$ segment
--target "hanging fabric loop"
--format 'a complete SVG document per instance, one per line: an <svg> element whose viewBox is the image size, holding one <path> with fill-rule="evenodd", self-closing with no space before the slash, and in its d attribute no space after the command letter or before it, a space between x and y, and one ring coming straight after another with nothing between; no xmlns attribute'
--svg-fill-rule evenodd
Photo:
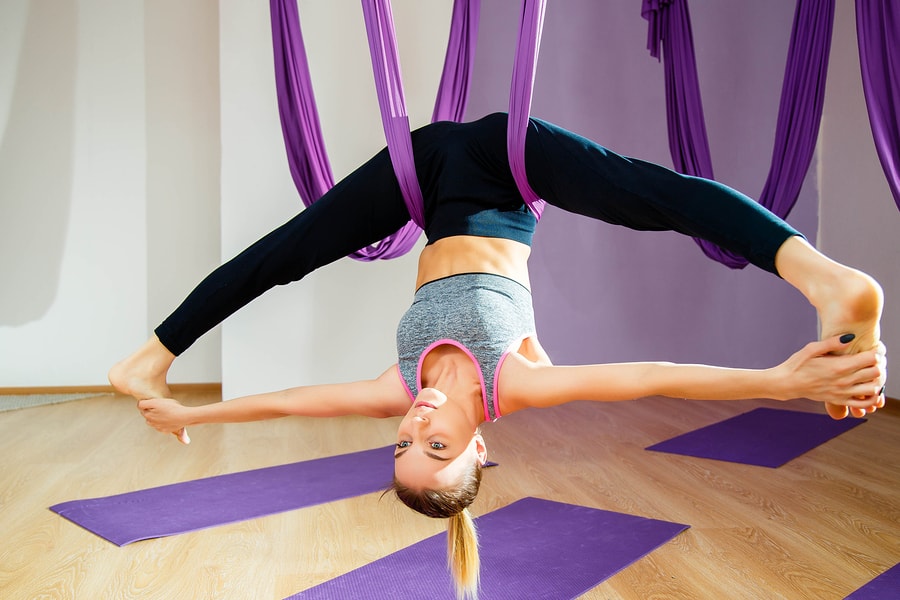
<svg viewBox="0 0 900 600"><path fill-rule="evenodd" d="M775 144L768 176L758 202L781 218L786 218L798 197L813 155L821 119L834 14L835 0L797 0L782 89L775 135ZM702 110L687 0L643 0L642 14L649 22L648 50L658 59L661 44L666 73L666 98L670 143L675 169L681 173L713 179L712 166ZM704 253L709 257L736 270L749 264L746 259L704 240L694 238Z"/></svg>
<svg viewBox="0 0 900 600"><path fill-rule="evenodd" d="M270 0L279 109L292 176L305 205L309 206L334 184L317 113L299 21L296 0ZM424 224L423 198L416 175L408 116L402 85L390 0L362 0L362 4L381 115L391 161L412 220L403 228L379 243L356 252L351 257L363 261L394 258L405 254L414 246ZM511 169L520 193L532 212L539 219L545 203L529 186L525 172L524 150L541 33L546 4L545 0L524 0L511 88L507 145ZM462 121L467 103L480 14L480 0L455 0L445 63L432 117L433 121L442 120Z"/></svg>
<svg viewBox="0 0 900 600"><path fill-rule="evenodd" d="M896 204L900 209L900 10L888 0L856 0L857 33L863 89L871 128L877 153Z"/></svg>
<svg viewBox="0 0 900 600"><path fill-rule="evenodd" d="M421 193L416 176L407 114L400 73L398 54L391 11L390 0L362 0L363 7L382 119L391 159L413 221L424 227ZM524 155L524 150L532 99L537 60L547 0L524 0L514 63L510 93L507 135L507 149L511 170L519 192L535 216L540 219L545 203L533 190L527 180ZM457 14L458 6L454 6L454 18L469 22L472 10L468 11L469 20L464 14ZM469 41L473 48L478 30L474 30ZM433 116L439 117L440 96ZM463 114L460 110L455 116L460 120ZM448 75L446 61L444 76Z"/></svg>
<svg viewBox="0 0 900 600"><path fill-rule="evenodd" d="M451 28L443 69L431 122L446 121L461 122L464 117L469 95L472 72L472 64L477 42L481 0L454 0Z"/></svg>
<svg viewBox="0 0 900 600"><path fill-rule="evenodd" d="M546 0L524 0L514 63L510 93L507 138L507 149L511 170L519 192L536 218L540 219L545 203L533 190L527 180L524 151L532 100L537 61L546 6Z"/></svg>
<svg viewBox="0 0 900 600"><path fill-rule="evenodd" d="M389 0L362 0L362 4L382 121L392 164L412 221L421 228L425 227L423 199L415 169L409 123L402 83L392 12Z"/></svg>
<svg viewBox="0 0 900 600"><path fill-rule="evenodd" d="M279 111L290 170L303 204L308 207L333 186L334 181L325 146L315 102L302 34L296 0L270 0L276 84ZM460 121L465 109L471 77L471 65L474 54L481 0L455 0L443 73L435 105L435 118ZM411 222L405 227L378 243L353 253L349 257L362 261L396 258L410 252L422 232L418 226ZM406 137L410 136L407 124Z"/></svg>

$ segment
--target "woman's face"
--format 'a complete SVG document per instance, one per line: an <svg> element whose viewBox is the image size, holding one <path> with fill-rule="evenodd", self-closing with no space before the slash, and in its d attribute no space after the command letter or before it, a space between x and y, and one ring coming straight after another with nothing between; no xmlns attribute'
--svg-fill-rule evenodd
<svg viewBox="0 0 900 600"><path fill-rule="evenodd" d="M399 482L412 489L447 489L452 487L462 478L462 473L476 461L484 462L487 458L483 438L475 432L477 425L472 423L460 406L449 400L445 394L433 388L423 388L398 428L397 445L395 453L395 475Z"/></svg>

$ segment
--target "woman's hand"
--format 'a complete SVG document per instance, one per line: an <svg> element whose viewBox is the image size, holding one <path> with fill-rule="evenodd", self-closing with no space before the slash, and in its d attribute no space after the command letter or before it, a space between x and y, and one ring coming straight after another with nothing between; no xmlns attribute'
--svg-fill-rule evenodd
<svg viewBox="0 0 900 600"><path fill-rule="evenodd" d="M188 416L190 409L171 398L153 398L138 401L137 407L148 424L161 433L172 433L182 444L190 444L190 439L185 428L188 423Z"/></svg>
<svg viewBox="0 0 900 600"><path fill-rule="evenodd" d="M784 386L785 398L808 398L812 400L848 407L853 416L860 417L884 406L884 388L886 377L886 348L881 342L876 349L866 352L842 355L832 354L844 348L839 336L820 341L808 344L775 369L779 384Z"/></svg>

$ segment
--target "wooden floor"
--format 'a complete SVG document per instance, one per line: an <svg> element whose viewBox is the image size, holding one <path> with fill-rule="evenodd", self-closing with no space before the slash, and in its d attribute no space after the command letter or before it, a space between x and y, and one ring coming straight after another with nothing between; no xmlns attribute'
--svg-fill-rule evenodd
<svg viewBox="0 0 900 600"><path fill-rule="evenodd" d="M819 411L809 403L694 403L656 398L617 404L575 403L558 409L517 413L485 428L491 458L502 466L488 471L473 512L480 515L529 495L692 525L690 529L584 595L588 599L840 599L900 561L900 410L893 404L864 424L780 468L771 469L644 451L645 446L760 406ZM396 421L349 418L329 420L295 419L193 429L193 444L186 448L146 427L128 399L114 395L0 414L0 589L3 600L62 599L281 599L444 530L445 523L416 515L388 496L371 495L188 534L116 547L49 511L48 506L63 501L113 494L203 477L377 447L393 443ZM208 394L187 402L216 400Z"/></svg>

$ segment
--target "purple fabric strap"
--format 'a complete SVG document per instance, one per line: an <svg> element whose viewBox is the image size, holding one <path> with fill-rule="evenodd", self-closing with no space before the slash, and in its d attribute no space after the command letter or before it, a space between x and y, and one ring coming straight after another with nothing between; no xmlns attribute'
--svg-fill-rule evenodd
<svg viewBox="0 0 900 600"><path fill-rule="evenodd" d="M476 48L481 0L454 0L450 35L442 74L432 117L432 122L449 120L461 123L464 117L468 99L472 73L472 61Z"/></svg>
<svg viewBox="0 0 900 600"><path fill-rule="evenodd" d="M334 179L327 155L316 106L300 24L296 0L270 0L276 80L279 111L290 170L296 187L305 206L310 206L334 185ZM395 258L404 255L414 246L420 231L414 224L407 224L404 228L378 243L359 250L350 255L354 259L364 261Z"/></svg>
<svg viewBox="0 0 900 600"><path fill-rule="evenodd" d="M415 169L409 123L404 94L390 0L362 0L362 5L383 126L393 167L402 191L406 205L413 222L420 228L424 228L424 202Z"/></svg>
<svg viewBox="0 0 900 600"><path fill-rule="evenodd" d="M409 124L404 100L389 0L362 0L383 123L393 164L413 221L424 227L421 194L416 176L409 130ZM538 220L545 204L528 184L524 161L524 147L532 96L536 64L545 9L545 0L525 0L515 57L511 88L507 147L511 170L520 193ZM438 118L438 111L442 105L440 96L433 115ZM457 9L464 10L459 6L454 6L454 22L457 18ZM446 61L442 82L448 74ZM473 48L477 33L469 41ZM465 10L472 19L473 10ZM448 44L448 59L452 49ZM457 121L463 116L459 111Z"/></svg>
<svg viewBox="0 0 900 600"><path fill-rule="evenodd" d="M900 209L900 12L895 0L856 0L857 33L863 86L870 123L878 155L896 204Z"/></svg>
<svg viewBox="0 0 900 600"><path fill-rule="evenodd" d="M834 0L799 0L795 14L776 129L776 139L769 175L760 198L760 203L784 219L795 204L814 152L822 110L834 12ZM691 175L713 179L710 153L705 128L694 54L687 0L643 0L642 15L649 21L648 48L652 56L659 58L661 42L665 62L667 111L671 153L676 170ZM745 258L734 254L704 240L696 240L706 255L732 268L742 268L748 264Z"/></svg>
<svg viewBox="0 0 900 600"><path fill-rule="evenodd" d="M662 40L665 59L664 67L668 133L670 152L677 171L710 178L714 178L696 67L689 13L686 1L660 0L645 0L642 15L649 20L648 48L652 57L660 59L660 43Z"/></svg>
<svg viewBox="0 0 900 600"><path fill-rule="evenodd" d="M507 147L508 157L513 176L520 194L536 217L540 219L545 203L533 190L527 180L524 155L525 143L532 100L534 81L546 6L545 0L524 0L514 63L510 93L507 135Z"/></svg>
<svg viewBox="0 0 900 600"><path fill-rule="evenodd" d="M335 184L328 159L315 102L301 30L296 0L270 0L278 105L291 173L304 205L309 206ZM466 106L471 75L471 62L474 54L480 4L480 0L455 0L447 53L435 108L435 118L461 121ZM391 74L386 48L391 47L396 65L396 45L394 41L389 6L386 17L382 6L382 17L376 17L375 27L367 27L371 46L375 44L373 60L382 66L380 77L382 84L379 97L383 118L386 110L391 117L387 120L385 129L391 155L396 171L398 162L394 156L406 146L410 162L399 159L400 164L412 165L410 135L399 80L399 67ZM364 261L395 258L409 252L422 231L413 221L403 228L379 243L356 252L350 257ZM419 196L417 213L421 216L421 196L413 167L411 177L415 185L412 197ZM408 206L409 201L406 188L410 181L409 175L398 175ZM383 58L374 59L380 52Z"/></svg>
<svg viewBox="0 0 900 600"><path fill-rule="evenodd" d="M270 0L279 110L292 176L305 205L309 206L334 184L316 108L295 0ZM379 243L356 252L350 256L363 261L392 258L405 254L413 247L424 224L423 201L415 170L408 116L404 98L390 0L362 0L362 4L381 115L392 164L412 220L401 230ZM520 192L534 214L539 218L545 204L528 185L524 163L524 146L546 0L525 0L510 95L510 121L508 141L511 168ZM467 103L480 11L480 0L455 0L448 47L432 120L462 121Z"/></svg>
<svg viewBox="0 0 900 600"><path fill-rule="evenodd" d="M296 0L270 0L277 94L281 124L292 177L305 206L309 206L335 184L325 146L315 100L300 26Z"/></svg>

